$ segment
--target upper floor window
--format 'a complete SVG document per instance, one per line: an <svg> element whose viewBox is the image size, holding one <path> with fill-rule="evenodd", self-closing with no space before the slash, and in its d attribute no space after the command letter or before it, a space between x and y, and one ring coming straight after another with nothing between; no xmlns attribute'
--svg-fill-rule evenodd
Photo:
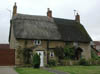
<svg viewBox="0 0 100 74"><path fill-rule="evenodd" d="M34 40L35 45L41 45L41 40Z"/></svg>

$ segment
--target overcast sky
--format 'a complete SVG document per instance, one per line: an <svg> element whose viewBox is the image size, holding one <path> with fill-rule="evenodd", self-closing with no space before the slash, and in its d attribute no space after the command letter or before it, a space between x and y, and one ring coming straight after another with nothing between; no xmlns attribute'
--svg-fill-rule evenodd
<svg viewBox="0 0 100 74"><path fill-rule="evenodd" d="M100 0L0 0L0 43L8 43L9 32L10 22L9 24L12 12L12 9L15 1L17 4L18 9L18 13L28 14L33 15L45 15L46 17L47 8L50 8L51 9L53 13L53 17L56 17L69 19L73 19L75 18L74 15L74 10L77 10L79 13L81 18L81 22L84 26L89 34L93 40L99 40L100 42Z"/></svg>

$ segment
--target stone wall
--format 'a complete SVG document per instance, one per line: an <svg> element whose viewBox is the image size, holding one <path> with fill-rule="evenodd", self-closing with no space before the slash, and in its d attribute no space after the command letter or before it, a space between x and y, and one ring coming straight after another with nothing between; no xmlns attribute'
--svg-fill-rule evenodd
<svg viewBox="0 0 100 74"><path fill-rule="evenodd" d="M50 42L44 41L46 40L41 41L41 45L35 46L37 45L35 45L33 40L17 40L15 39L13 34L11 34L10 46L11 48L16 50L15 55L15 64L20 64L21 62L19 58L16 56L18 55L17 50L22 50L24 48L32 48L33 46L34 50L33 48L33 53L35 53L35 52L40 50L43 51L44 51L44 56L45 54L44 59L44 63L46 66L47 62L47 54L49 54L48 51L50 52L51 51L47 50L47 44L48 46L48 47L52 49L53 48L59 47L63 47L68 43L68 44L73 45L73 42L71 42L69 43L70 42L65 43L67 42L59 41L48 41ZM87 59L90 59L91 57L91 49L89 45L89 43L79 43L79 47L82 48L83 52L82 51L82 56ZM53 58L56 59L56 57Z"/></svg>
<svg viewBox="0 0 100 74"><path fill-rule="evenodd" d="M49 48L53 48L60 47L64 47L65 46L65 42L61 41L49 41Z"/></svg>
<svg viewBox="0 0 100 74"><path fill-rule="evenodd" d="M16 42L17 44L15 37L14 36L13 27L11 27L10 40L9 38L10 49L15 49L16 47Z"/></svg>
<svg viewBox="0 0 100 74"><path fill-rule="evenodd" d="M88 60L89 59L91 59L91 48L89 43L81 43L80 42L79 47L82 48L83 52L82 53L82 57Z"/></svg>

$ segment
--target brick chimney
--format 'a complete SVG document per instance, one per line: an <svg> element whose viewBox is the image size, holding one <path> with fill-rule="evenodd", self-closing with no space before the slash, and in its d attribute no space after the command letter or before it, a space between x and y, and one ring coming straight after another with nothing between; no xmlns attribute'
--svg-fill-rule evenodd
<svg viewBox="0 0 100 74"><path fill-rule="evenodd" d="M47 12L47 16L51 18L52 18L52 12L48 7Z"/></svg>
<svg viewBox="0 0 100 74"><path fill-rule="evenodd" d="M75 17L75 21L80 23L80 15L77 13Z"/></svg>
<svg viewBox="0 0 100 74"><path fill-rule="evenodd" d="M17 13L17 8L16 1L13 7L13 15L14 17Z"/></svg>

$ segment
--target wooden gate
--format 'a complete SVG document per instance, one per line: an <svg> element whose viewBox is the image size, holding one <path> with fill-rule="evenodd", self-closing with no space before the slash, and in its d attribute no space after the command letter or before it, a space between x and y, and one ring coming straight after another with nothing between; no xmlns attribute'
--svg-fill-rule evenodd
<svg viewBox="0 0 100 74"><path fill-rule="evenodd" d="M0 66L10 66L15 65L15 50L13 49L7 49L3 50L5 49L0 49Z"/></svg>

